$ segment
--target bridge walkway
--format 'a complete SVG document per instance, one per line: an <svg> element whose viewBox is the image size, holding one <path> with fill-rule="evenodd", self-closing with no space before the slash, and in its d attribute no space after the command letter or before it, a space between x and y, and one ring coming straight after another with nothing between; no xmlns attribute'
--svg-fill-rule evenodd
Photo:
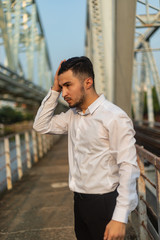
<svg viewBox="0 0 160 240"><path fill-rule="evenodd" d="M48 154L29 170L25 174L22 179L16 183L11 191L6 191L0 199L0 239L3 240L66 240L75 240L73 224L73 194L69 189L67 184L68 180L67 146L67 136L64 136L56 143ZM132 228L130 224L127 225L127 234L126 239L136 239Z"/></svg>

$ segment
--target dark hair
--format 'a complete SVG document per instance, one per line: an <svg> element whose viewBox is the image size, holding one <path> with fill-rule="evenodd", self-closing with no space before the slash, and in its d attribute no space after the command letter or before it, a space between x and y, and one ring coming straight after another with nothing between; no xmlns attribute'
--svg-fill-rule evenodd
<svg viewBox="0 0 160 240"><path fill-rule="evenodd" d="M93 67L92 63L88 57L82 56L80 57L75 57L71 58L66 61L64 61L61 65L61 67L58 73L58 75L59 75L69 70L72 70L73 74L77 76L81 79L83 80L87 77L91 77L93 80L93 88L94 86L94 74Z"/></svg>

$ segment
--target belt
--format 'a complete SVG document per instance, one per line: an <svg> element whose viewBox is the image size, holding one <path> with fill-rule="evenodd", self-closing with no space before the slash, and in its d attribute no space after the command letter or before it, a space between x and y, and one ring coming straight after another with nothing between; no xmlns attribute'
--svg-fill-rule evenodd
<svg viewBox="0 0 160 240"><path fill-rule="evenodd" d="M117 193L117 189L116 189L112 192L101 194L92 194L82 193L74 192L74 196L77 198L84 199L92 199L96 198L100 196L108 195Z"/></svg>
<svg viewBox="0 0 160 240"><path fill-rule="evenodd" d="M74 192L74 196L82 199L94 199L94 198L99 196L103 194L90 194L82 193Z"/></svg>

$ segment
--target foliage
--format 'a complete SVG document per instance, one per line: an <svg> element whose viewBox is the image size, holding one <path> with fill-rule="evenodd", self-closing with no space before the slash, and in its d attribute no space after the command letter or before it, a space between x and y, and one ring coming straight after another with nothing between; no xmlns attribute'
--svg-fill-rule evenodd
<svg viewBox="0 0 160 240"><path fill-rule="evenodd" d="M157 93L156 92L155 85L152 89L153 104L154 114L156 115L160 114L160 106L158 100ZM144 96L144 115L146 115L148 111L147 102L147 94L145 91Z"/></svg>
<svg viewBox="0 0 160 240"><path fill-rule="evenodd" d="M2 106L4 107L0 108L0 123L6 124L10 124L23 121L25 120L29 120L33 119L33 115L29 113L22 113L22 112L15 109L9 106Z"/></svg>
<svg viewBox="0 0 160 240"><path fill-rule="evenodd" d="M33 120L33 114L28 112L25 112L23 116L24 118L24 120L30 121L28 120Z"/></svg>
<svg viewBox="0 0 160 240"><path fill-rule="evenodd" d="M153 87L152 90L153 99L154 107L154 113L156 114L160 114L160 105L159 104L157 95L155 87Z"/></svg>

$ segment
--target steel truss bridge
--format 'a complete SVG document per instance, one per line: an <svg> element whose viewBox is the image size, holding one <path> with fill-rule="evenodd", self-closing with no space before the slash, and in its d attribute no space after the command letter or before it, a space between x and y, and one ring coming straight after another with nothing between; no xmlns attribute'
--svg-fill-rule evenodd
<svg viewBox="0 0 160 240"><path fill-rule="evenodd" d="M155 122L155 112L153 99L155 97L160 110L160 67L159 63L160 55L160 0L87 0L86 38L85 45L85 53L93 62L96 77L95 82L96 89L98 93L103 92L108 99L116 104L126 111L131 117L131 108L132 108L135 122L139 124L137 128L139 133L140 144L146 142L151 149L157 149L160 143L159 137L160 133L159 129L160 125ZM39 14L37 5L35 0L0 0L0 99L26 103L31 104L36 103L40 103L53 82L53 78L49 52ZM154 239L158 240L160 237L160 159L151 153L137 146L138 160L141 171L141 176L138 183L139 199L139 205L137 210L138 216L139 231L140 239ZM152 172L154 172L154 178L152 182L145 172L145 165L146 159L152 166ZM144 121L144 110L147 104L147 125L140 128ZM145 182L145 181L155 188L154 192ZM156 146L152 147L152 139L154 140ZM147 196L153 197L152 202ZM152 94L155 89L155 95ZM144 141L145 134L147 136Z"/></svg>
<svg viewBox="0 0 160 240"><path fill-rule="evenodd" d="M86 55L92 59L94 65L96 77L96 88L99 93L104 92L107 98L121 107L130 115L132 104L134 111L135 120L139 122L143 121L144 97L145 93L147 97L148 116L148 120L152 126L155 120L154 114L152 92L152 87L155 87L159 105L160 105L160 81L158 63L160 56L160 48L158 44L154 48L154 39L158 39L159 33L160 20L159 1L156 0L153 7L152 1L120 0L122 1L112 0L87 0L86 40L85 48L86 50ZM15 0L0 0L0 95L0 99L7 99L17 101L38 102L40 102L53 82L53 76L49 53L36 2L33 0L23 0L19 1Z"/></svg>
<svg viewBox="0 0 160 240"><path fill-rule="evenodd" d="M37 5L34 0L13 1L7 0L0 0L0 72L0 99L6 99L21 102L25 101L27 103L40 102L45 95L47 90L53 81L52 69L47 45L44 34L43 28L41 23Z"/></svg>
<svg viewBox="0 0 160 240"><path fill-rule="evenodd" d="M160 16L159 1L154 1L155 6L151 5L153 1L119 0L121 1L88 0L86 32L86 53L92 60L95 66L96 76L96 85L98 92L105 92L106 97L111 101L123 108L126 112L130 113L131 109L131 105L133 105L135 120L139 122L143 120L144 94L147 93L148 119L151 125L153 125L154 119L154 113L152 95L152 87L155 87L159 105L160 107L160 78L159 74L160 70L159 64L160 54L160 46L158 42L158 37L160 33ZM156 38L158 44L154 44ZM156 47L152 45L158 45Z"/></svg>

